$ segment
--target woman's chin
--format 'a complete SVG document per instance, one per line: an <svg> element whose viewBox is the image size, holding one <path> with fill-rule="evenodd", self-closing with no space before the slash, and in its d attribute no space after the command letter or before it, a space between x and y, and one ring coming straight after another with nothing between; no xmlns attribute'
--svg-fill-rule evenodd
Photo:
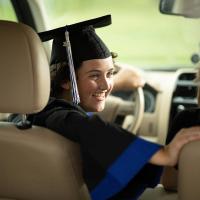
<svg viewBox="0 0 200 200"><path fill-rule="evenodd" d="M106 101L102 102L96 105L96 111L94 112L100 112L104 110L105 106L105 102Z"/></svg>
<svg viewBox="0 0 200 200"><path fill-rule="evenodd" d="M104 110L105 106L105 104L102 104L98 105L94 106L96 105L94 105L91 107L87 109L87 111L92 112L100 112Z"/></svg>
<svg viewBox="0 0 200 200"><path fill-rule="evenodd" d="M105 106L105 101L97 101L99 102L89 101L91 102L87 102L87 104L83 102L80 103L80 106L87 112L100 112L104 110Z"/></svg>
<svg viewBox="0 0 200 200"><path fill-rule="evenodd" d="M105 109L103 108L98 108L98 110L97 108L95 112L101 112Z"/></svg>

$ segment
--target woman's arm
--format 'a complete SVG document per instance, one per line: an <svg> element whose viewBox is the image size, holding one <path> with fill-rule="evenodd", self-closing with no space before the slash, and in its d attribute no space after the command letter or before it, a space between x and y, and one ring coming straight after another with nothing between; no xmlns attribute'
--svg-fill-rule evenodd
<svg viewBox="0 0 200 200"><path fill-rule="evenodd" d="M156 165L170 166L174 166L177 164L180 151L184 145L188 143L196 140L200 140L200 126L196 126L194 127L181 129L176 135L172 141L167 145L155 153L151 158L149 162Z"/></svg>
<svg viewBox="0 0 200 200"><path fill-rule="evenodd" d="M121 68L118 73L114 75L114 84L113 91L126 90L132 90L139 87L143 87L145 83L145 82L140 72L134 68L124 67L126 68Z"/></svg>

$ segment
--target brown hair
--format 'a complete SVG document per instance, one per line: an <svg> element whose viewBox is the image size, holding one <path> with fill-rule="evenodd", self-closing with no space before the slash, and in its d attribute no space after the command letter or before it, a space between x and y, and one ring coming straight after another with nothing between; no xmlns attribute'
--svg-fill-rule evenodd
<svg viewBox="0 0 200 200"><path fill-rule="evenodd" d="M63 63L59 63L51 65L50 76L51 74L51 94L49 94L53 97L60 97L58 96L62 93L63 89L61 86L61 84L67 81L70 81L69 74L69 68L66 62L61 62Z"/></svg>

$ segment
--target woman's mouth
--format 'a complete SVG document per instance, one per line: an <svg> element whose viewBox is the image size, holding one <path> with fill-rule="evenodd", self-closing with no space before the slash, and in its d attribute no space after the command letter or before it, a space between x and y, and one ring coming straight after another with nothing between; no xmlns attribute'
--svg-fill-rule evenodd
<svg viewBox="0 0 200 200"><path fill-rule="evenodd" d="M105 100L105 93L94 93L92 96L96 98L97 100L101 101Z"/></svg>

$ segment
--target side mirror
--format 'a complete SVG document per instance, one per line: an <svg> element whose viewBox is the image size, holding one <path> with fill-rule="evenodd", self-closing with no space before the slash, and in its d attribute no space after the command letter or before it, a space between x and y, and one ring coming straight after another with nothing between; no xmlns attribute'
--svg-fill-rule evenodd
<svg viewBox="0 0 200 200"><path fill-rule="evenodd" d="M200 0L160 0L160 4L159 6L160 12L164 14L175 15L181 16L189 18L200 18Z"/></svg>

